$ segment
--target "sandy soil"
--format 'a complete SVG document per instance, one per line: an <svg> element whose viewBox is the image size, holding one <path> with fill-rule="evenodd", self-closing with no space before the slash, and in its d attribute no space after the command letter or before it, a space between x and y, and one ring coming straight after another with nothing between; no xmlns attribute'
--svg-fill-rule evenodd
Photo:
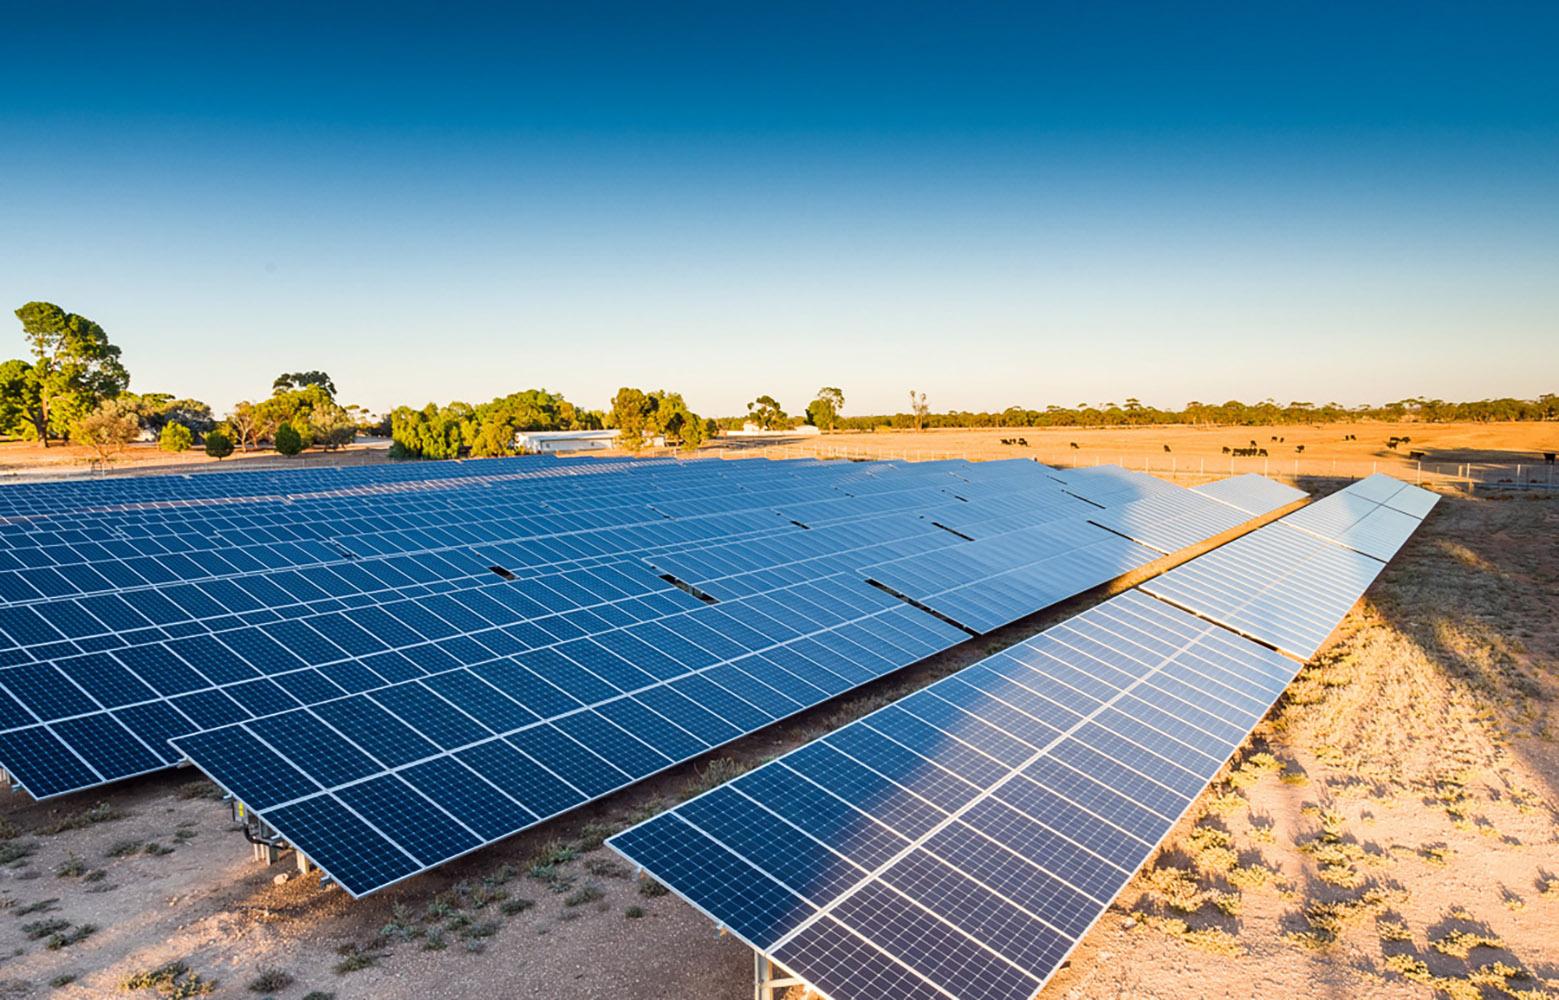
<svg viewBox="0 0 1559 1000"><path fill-rule="evenodd" d="M1559 691L1559 500L1520 496L1510 499L1447 497L1244 750L1086 940L1043 996L1072 998L1224 996L1559 997L1559 767L1554 700ZM40 806L18 795L0 805L0 996L80 998L120 995L126 979L173 961L186 964L162 995L266 996L398 999L515 997L562 1000L628 997L733 1000L751 995L751 954L673 896L648 894L598 841L617 828L818 734L1065 615L1061 608L955 651L628 792L360 903L295 872L290 858L259 866L198 774L186 770Z"/></svg>

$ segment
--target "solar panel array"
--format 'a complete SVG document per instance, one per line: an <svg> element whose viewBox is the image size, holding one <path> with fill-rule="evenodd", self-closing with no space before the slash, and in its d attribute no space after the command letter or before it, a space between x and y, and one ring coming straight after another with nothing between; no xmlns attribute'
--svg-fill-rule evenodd
<svg viewBox="0 0 1559 1000"><path fill-rule="evenodd" d="M193 760L354 894L372 891L960 642L969 633L868 583L867 568L941 559L947 575L1004 551L1004 576L1048 581L1026 593L1009 585L976 625L1029 613L1111 577L1153 553L1085 520L1138 494L1188 492L1103 468L1079 478L1106 497L1086 500L1056 471L1035 463L605 462L535 458L341 469L37 484L0 491L0 766L37 798L54 796Z"/></svg>
<svg viewBox="0 0 1559 1000"><path fill-rule="evenodd" d="M1028 1000L1042 987L1290 683L1300 664L1217 623L1147 595L1152 585L1128 591L608 840L609 845L830 1000ZM1382 563L1288 525L1291 515L1174 569L1161 580L1224 562L1223 553L1255 538L1265 547L1248 551L1252 575L1282 580L1298 558L1302 573L1354 598L1305 608L1311 627L1332 630L1373 575L1350 571L1351 559ZM1368 481L1331 506L1347 506L1382 485ZM1282 547L1297 539L1335 554L1332 558ZM1433 506L1412 495L1399 497L1401 507ZM1274 606L1307 595L1279 590Z"/></svg>

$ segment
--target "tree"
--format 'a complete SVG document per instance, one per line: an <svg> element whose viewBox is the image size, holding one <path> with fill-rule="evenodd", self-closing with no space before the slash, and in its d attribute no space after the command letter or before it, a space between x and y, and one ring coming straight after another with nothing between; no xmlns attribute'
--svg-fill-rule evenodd
<svg viewBox="0 0 1559 1000"><path fill-rule="evenodd" d="M924 428L929 409L925 392L916 393L912 388L909 392L914 430L918 432Z"/></svg>
<svg viewBox="0 0 1559 1000"><path fill-rule="evenodd" d="M770 395L762 395L746 405L750 419L764 430L771 430L780 426L786 421L787 417L779 402Z"/></svg>
<svg viewBox="0 0 1559 1000"><path fill-rule="evenodd" d="M205 452L210 457L220 460L232 454L234 447L232 439L228 434L219 429L207 433L205 437Z"/></svg>
<svg viewBox="0 0 1559 1000"><path fill-rule="evenodd" d="M844 396L842 390L836 387L825 387L818 390L817 398L808 406L806 412L807 422L826 432L835 428L844 405Z"/></svg>
<svg viewBox="0 0 1559 1000"><path fill-rule="evenodd" d="M290 423L284 422L278 426L274 436L274 443L276 451L282 455L290 457L298 454L304 449L304 443L301 435Z"/></svg>
<svg viewBox="0 0 1559 1000"><path fill-rule="evenodd" d="M119 401L136 412L144 429L158 436L169 423L180 423L196 435L201 435L214 428L216 423L208 404L194 399L176 399L169 393L150 393L137 395L126 393L119 396Z"/></svg>
<svg viewBox="0 0 1559 1000"><path fill-rule="evenodd" d="M261 439L270 432L262 426L262 416L255 404L249 401L240 401L229 415L227 421L237 439L245 451L258 446Z"/></svg>
<svg viewBox="0 0 1559 1000"><path fill-rule="evenodd" d="M36 429L46 447L50 435L67 435L73 424L92 413L105 400L114 399L128 387L129 375L120 360L121 349L110 343L103 327L87 318L68 312L51 303L34 301L14 310L36 359L27 374L38 386Z"/></svg>
<svg viewBox="0 0 1559 1000"><path fill-rule="evenodd" d="M357 423L347 409L338 405L332 400L321 400L310 407L307 418L311 436L314 442L321 444L327 450L334 450L352 443L356 439Z"/></svg>
<svg viewBox="0 0 1559 1000"><path fill-rule="evenodd" d="M0 364L0 434L19 437L42 438L46 428L42 422L38 381L31 375L32 365L22 359L13 359Z"/></svg>
<svg viewBox="0 0 1559 1000"><path fill-rule="evenodd" d="M190 429L182 424L169 422L164 426L158 438L159 448L164 451L176 453L187 451L193 444L193 434Z"/></svg>
<svg viewBox="0 0 1559 1000"><path fill-rule="evenodd" d="M645 433L649 425L649 419L655 408L655 401L638 388L621 387L614 396L608 422L619 430L618 445L629 451L637 451L643 448Z"/></svg>
<svg viewBox="0 0 1559 1000"><path fill-rule="evenodd" d="M305 372L283 373L273 380L273 391L278 393L315 387L322 389L332 400L336 394L336 387L328 374L322 371L315 370Z"/></svg>
<svg viewBox="0 0 1559 1000"><path fill-rule="evenodd" d="M141 428L135 413L113 400L105 400L93 411L78 418L68 431L72 442L87 447L97 454L99 460L106 462L123 450L139 436Z"/></svg>

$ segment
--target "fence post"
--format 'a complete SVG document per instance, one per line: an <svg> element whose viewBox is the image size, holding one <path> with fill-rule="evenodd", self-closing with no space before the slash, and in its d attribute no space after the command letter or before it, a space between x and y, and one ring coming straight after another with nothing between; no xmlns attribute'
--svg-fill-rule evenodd
<svg viewBox="0 0 1559 1000"><path fill-rule="evenodd" d="M1420 459L1417 463L1417 473L1415 483L1415 485L1421 485L1422 479L1422 463Z"/></svg>

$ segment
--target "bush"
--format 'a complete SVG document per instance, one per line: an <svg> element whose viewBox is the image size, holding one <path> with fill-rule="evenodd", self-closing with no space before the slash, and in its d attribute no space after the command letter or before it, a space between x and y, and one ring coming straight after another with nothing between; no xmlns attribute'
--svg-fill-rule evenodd
<svg viewBox="0 0 1559 1000"><path fill-rule="evenodd" d="M277 429L274 436L274 443L276 451L285 456L295 456L303 450L304 445L301 435L290 423L283 422Z"/></svg>
<svg viewBox="0 0 1559 1000"><path fill-rule="evenodd" d="M206 435L205 444L205 451L208 456L219 460L232 454L235 446L230 436L221 431L211 431Z"/></svg>
<svg viewBox="0 0 1559 1000"><path fill-rule="evenodd" d="M179 453L189 450L193 444L193 435L190 429L182 424L175 422L170 422L164 426L159 436L158 444L161 450L174 453Z"/></svg>

